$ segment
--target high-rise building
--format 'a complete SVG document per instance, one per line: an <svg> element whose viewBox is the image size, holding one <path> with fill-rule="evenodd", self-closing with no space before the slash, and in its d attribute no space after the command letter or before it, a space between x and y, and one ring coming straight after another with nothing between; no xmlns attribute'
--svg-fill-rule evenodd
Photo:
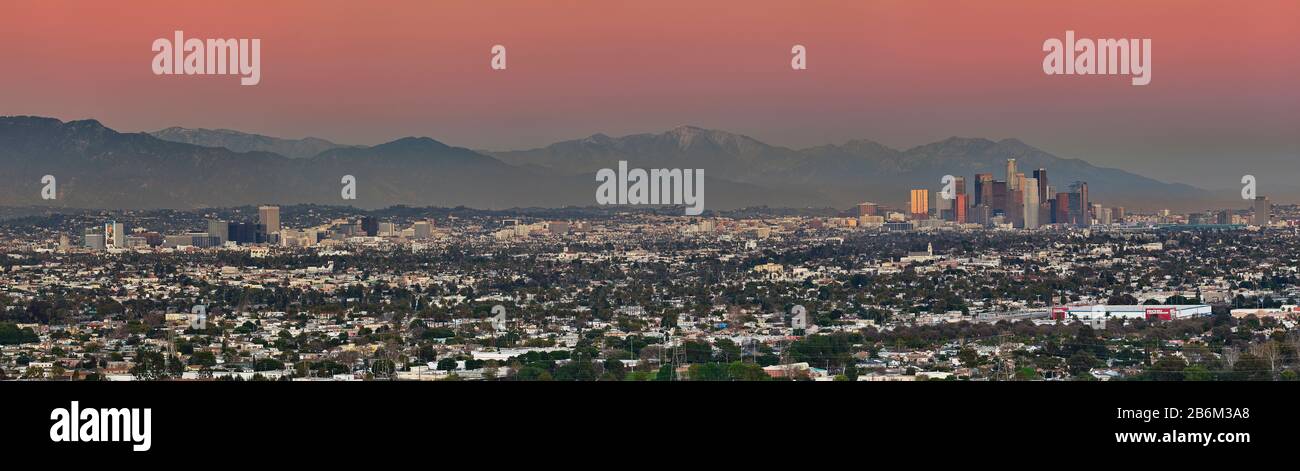
<svg viewBox="0 0 1300 471"><path fill-rule="evenodd" d="M1082 226L1087 226L1091 225L1092 216L1090 213L1091 205L1088 192L1088 187L1086 182L1079 182L1079 206L1082 210L1081 217L1078 224Z"/></svg>
<svg viewBox="0 0 1300 471"><path fill-rule="evenodd" d="M1073 225L1080 226L1088 225L1084 219L1088 211L1084 204L1080 193L1076 192L1069 193L1068 204L1068 222Z"/></svg>
<svg viewBox="0 0 1300 471"><path fill-rule="evenodd" d="M1271 205L1269 200L1267 197L1257 196L1254 201L1254 213L1253 224L1261 227L1268 226L1271 222Z"/></svg>
<svg viewBox="0 0 1300 471"><path fill-rule="evenodd" d="M929 210L928 190L924 189L912 189L910 195L910 211L913 219L927 219Z"/></svg>
<svg viewBox="0 0 1300 471"><path fill-rule="evenodd" d="M1020 192L1023 196L1023 227L1027 229L1036 229L1039 225L1039 198L1038 194L1039 184L1036 178L1022 178L1022 184Z"/></svg>
<svg viewBox="0 0 1300 471"><path fill-rule="evenodd" d="M207 234L218 239L218 245L222 245L229 240L230 230L230 223L225 221L217 220L208 220L208 225Z"/></svg>
<svg viewBox="0 0 1300 471"><path fill-rule="evenodd" d="M106 248L105 239L105 235L102 227L97 227L95 228L87 229L83 235L84 242L83 243L84 247L93 250L103 250Z"/></svg>
<svg viewBox="0 0 1300 471"><path fill-rule="evenodd" d="M1053 205L1053 223L1060 224L1073 224L1076 222L1071 218L1072 213L1070 208L1075 204L1072 200L1072 193L1057 193Z"/></svg>
<svg viewBox="0 0 1300 471"><path fill-rule="evenodd" d="M223 244L223 239L206 233L189 233L189 245L201 248L209 248L218 247Z"/></svg>
<svg viewBox="0 0 1300 471"><path fill-rule="evenodd" d="M1092 217L1093 217L1091 204L1088 197L1088 190L1086 182L1077 181L1070 185L1071 191L1069 195L1068 205L1066 206L1068 213L1068 223L1074 225L1085 227L1091 224Z"/></svg>
<svg viewBox="0 0 1300 471"><path fill-rule="evenodd" d="M1007 201L1007 205L1004 211L1004 215L1009 223L1018 228L1024 228L1024 212L1025 202L1024 200L1023 181L1017 185L1021 189L1012 190L1008 190Z"/></svg>
<svg viewBox="0 0 1300 471"><path fill-rule="evenodd" d="M280 208L277 206L268 206L259 206L259 223L265 226L267 234L272 234L280 232Z"/></svg>
<svg viewBox="0 0 1300 471"><path fill-rule="evenodd" d="M1229 210L1221 210L1217 216L1217 224L1224 224L1222 225L1232 224L1232 216Z"/></svg>
<svg viewBox="0 0 1300 471"><path fill-rule="evenodd" d="M416 221L413 225L413 237L417 239L427 239L432 237L433 224L428 221Z"/></svg>
<svg viewBox="0 0 1300 471"><path fill-rule="evenodd" d="M251 223L228 223L229 232L227 240L236 242L242 244L254 244L267 242L267 233L264 225Z"/></svg>
<svg viewBox="0 0 1300 471"><path fill-rule="evenodd" d="M378 220L374 217L370 216L362 217L361 223L361 227L366 236L375 237L378 233Z"/></svg>
<svg viewBox="0 0 1300 471"><path fill-rule="evenodd" d="M878 215L878 206L874 203L868 202L864 202L857 205L857 217L866 216L874 216Z"/></svg>
<svg viewBox="0 0 1300 471"><path fill-rule="evenodd" d="M1032 171L1032 176L1038 183L1038 194L1040 201L1045 201L1052 194L1050 190L1047 174L1047 170L1043 168Z"/></svg>
<svg viewBox="0 0 1300 471"><path fill-rule="evenodd" d="M956 194L954 209L954 217L953 219L956 223L963 224L967 223L967 210L969 206L969 196L964 193Z"/></svg>
<svg viewBox="0 0 1300 471"><path fill-rule="evenodd" d="M104 224L103 230L104 240L106 248L126 248L126 235L123 224L111 221Z"/></svg>
<svg viewBox="0 0 1300 471"><path fill-rule="evenodd" d="M1117 223L1121 223L1124 221L1125 213L1125 207L1114 207L1112 213L1112 218L1113 222Z"/></svg>
<svg viewBox="0 0 1300 471"><path fill-rule="evenodd" d="M1004 181L993 181L991 185L991 197L989 206L993 212L1000 212L1005 214L1009 204L1008 183Z"/></svg>
<svg viewBox="0 0 1300 471"><path fill-rule="evenodd" d="M974 200L973 205L978 206L982 204L991 206L992 202L992 186L993 178L992 174L986 173L980 173L975 175L974 192Z"/></svg>
<svg viewBox="0 0 1300 471"><path fill-rule="evenodd" d="M971 219L974 223L986 226L990 225L992 216L992 211L989 205L976 205L972 210Z"/></svg>
<svg viewBox="0 0 1300 471"><path fill-rule="evenodd" d="M1006 160L1006 179L1008 187L1008 190L1015 190L1019 188L1018 186L1019 182L1017 176L1016 160L1014 158Z"/></svg>
<svg viewBox="0 0 1300 471"><path fill-rule="evenodd" d="M941 220L952 220L953 217L952 212L953 200L946 198L942 190L936 192L934 204L936 213Z"/></svg>

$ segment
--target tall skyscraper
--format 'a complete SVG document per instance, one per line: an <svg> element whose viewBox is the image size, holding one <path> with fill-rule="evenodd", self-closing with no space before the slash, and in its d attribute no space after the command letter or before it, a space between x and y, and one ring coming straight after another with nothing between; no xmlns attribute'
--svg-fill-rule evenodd
<svg viewBox="0 0 1300 471"><path fill-rule="evenodd" d="M878 215L878 206L874 203L868 202L864 202L857 205L857 216L873 216Z"/></svg>
<svg viewBox="0 0 1300 471"><path fill-rule="evenodd" d="M1036 169L1032 173L1033 178L1037 180L1038 184L1038 194L1040 201L1045 201L1051 194L1047 174L1047 170L1043 168Z"/></svg>
<svg viewBox="0 0 1300 471"><path fill-rule="evenodd" d="M1021 192L1023 196L1023 227L1027 229L1036 229L1039 225L1039 198L1038 194L1039 182L1034 178L1023 178Z"/></svg>
<svg viewBox="0 0 1300 471"><path fill-rule="evenodd" d="M1071 200L1071 193L1057 193L1053 201L1053 217L1052 222L1058 224L1072 224L1071 213L1070 207L1074 204Z"/></svg>
<svg viewBox="0 0 1300 471"><path fill-rule="evenodd" d="M1257 196L1254 201L1254 214L1253 223L1254 225L1263 227L1269 225L1271 221L1271 205L1269 200L1267 197Z"/></svg>
<svg viewBox="0 0 1300 471"><path fill-rule="evenodd" d="M277 206L259 206L259 223L265 226L268 234L280 232L280 208Z"/></svg>
<svg viewBox="0 0 1300 471"><path fill-rule="evenodd" d="M992 186L993 178L992 174L986 173L980 173L975 175L974 192L974 206L985 205L992 205Z"/></svg>
<svg viewBox="0 0 1300 471"><path fill-rule="evenodd" d="M969 197L966 193L957 194L954 207L954 221L960 224L964 224L967 223L967 214L969 202Z"/></svg>
<svg viewBox="0 0 1300 471"><path fill-rule="evenodd" d="M1001 212L1004 216L1007 211L1009 198L1008 183L1003 181L993 181L991 185L991 196L989 206L993 212Z"/></svg>
<svg viewBox="0 0 1300 471"><path fill-rule="evenodd" d="M1086 182L1080 182L1079 186L1080 202L1079 204L1082 209L1081 219L1078 224L1082 226L1087 226L1091 225L1092 216L1090 213L1091 205L1088 192L1088 187Z"/></svg>
<svg viewBox="0 0 1300 471"><path fill-rule="evenodd" d="M1070 224L1086 227L1091 224L1092 215L1091 206L1089 199L1087 182L1075 181L1070 187L1068 210Z"/></svg>
<svg viewBox="0 0 1300 471"><path fill-rule="evenodd" d="M928 198L928 190L924 189L912 189L910 195L910 211L913 219L926 219L928 216L929 205Z"/></svg>
<svg viewBox="0 0 1300 471"><path fill-rule="evenodd" d="M1006 160L1006 179L1009 190L1015 190L1019 188L1018 185L1016 162L1014 158Z"/></svg>
<svg viewBox="0 0 1300 471"><path fill-rule="evenodd" d="M1025 194L1023 190L1024 184L1024 179L1023 174L1017 174L1017 190L1008 190L1007 199L1007 206L1004 214L1008 222L1012 223L1014 227L1021 228L1025 227L1024 211L1025 205Z"/></svg>

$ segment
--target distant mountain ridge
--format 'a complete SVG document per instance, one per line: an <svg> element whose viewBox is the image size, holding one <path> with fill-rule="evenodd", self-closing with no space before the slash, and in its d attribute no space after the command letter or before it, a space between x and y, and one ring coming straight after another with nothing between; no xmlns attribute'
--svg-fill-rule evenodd
<svg viewBox="0 0 1300 471"><path fill-rule="evenodd" d="M805 168L808 172L801 181L823 183L842 191L843 185L836 184L861 178L870 181L872 186L893 194L904 195L909 188L938 188L944 175L965 176L969 191L973 191L974 174L991 173L996 180L1006 180L1006 159L1016 158L1018 170L1027 175L1040 168L1047 170L1048 180L1057 192L1066 192L1070 184L1076 181L1088 182L1091 200L1109 205L1123 205L1128 207L1191 209L1222 202L1218 195L1189 185L1164 182L1118 169L1098 167L1079 159L1060 158L1015 139L993 141L988 139L952 137L944 140L899 151L876 145L825 146L803 150L814 159ZM832 175L828 170L828 162L839 162Z"/></svg>
<svg viewBox="0 0 1300 471"><path fill-rule="evenodd" d="M800 158L799 153L786 148L771 146L746 136L688 126L679 126L666 132L637 134L614 138L601 134L596 134L584 139L559 142L540 149L491 153L497 158L515 165L535 165L570 174L594 173L601 168L613 168L620 161L627 161L630 167L654 168L704 168L707 175L733 181L749 183L766 183L773 180L773 176L790 169Z"/></svg>
<svg viewBox="0 0 1300 471"><path fill-rule="evenodd" d="M225 129L214 129L172 127L148 133L153 136L164 140L210 147L222 147L238 152L262 151L276 153L291 158L308 158L325 151L346 146L323 139L311 137L300 139L286 139Z"/></svg>
<svg viewBox="0 0 1300 471"><path fill-rule="evenodd" d="M1027 174L1038 168L1048 169L1048 181L1061 193L1073 181L1087 181L1094 200L1108 204L1148 207L1192 208L1221 200L1221 196L1189 185L1164 182L1117 169L1097 167L1079 159L1063 159L1013 139L993 140L954 137L900 151L869 140L853 140L841 145L824 145L797 150L766 144L743 135L683 126L662 133L630 135L614 139L601 133L582 139L559 142L543 148L491 153L507 163L548 168L565 173L580 173L612 165L622 159L635 167L702 168L715 177L777 189L814 189L840 207L868 199L900 205L911 188L939 189L943 175L964 176L972 192L975 173L992 173L995 179L1005 180L1005 159L1016 158L1019 170Z"/></svg>
<svg viewBox="0 0 1300 471"><path fill-rule="evenodd" d="M0 206L44 205L61 207L131 209L228 207L255 204L347 204L370 209L398 205L482 208L593 206L596 185L594 175L567 175L543 168L511 166L487 155L424 137L409 137L370 147L342 147L326 150L312 157L293 159L275 153L259 151L238 152L222 147L207 147L159 139L147 133L119 133L93 120L63 122L53 118L18 116L0 118L0 173L10 177L11 184L0 188ZM759 187L706 176L706 209L720 209L759 205L828 206L819 196ZM57 177L58 200L40 200L41 177L48 174ZM341 200L342 179L346 174L356 178L356 200Z"/></svg>
<svg viewBox="0 0 1300 471"><path fill-rule="evenodd" d="M197 208L269 203L350 204L368 209L397 205L489 208L594 206L595 174L601 168L616 168L621 159L634 168L690 168L705 169L705 209L732 209L752 206L845 208L865 200L902 205L910 188L938 189L943 175L964 175L972 192L974 173L987 172L1002 180L1006 158L1016 158L1022 172L1046 167L1050 182L1061 192L1074 180L1088 181L1093 201L1129 207L1191 209L1223 196L1186 185L1166 183L1124 171L1093 166L1082 160L1059 158L1014 139L952 138L900 151L866 139L796 150L769 145L747 136L683 125L664 132L612 137L601 134L535 149L501 152L481 152L448 145L428 137L409 137L374 146L341 146L325 140L286 140L254 134L173 128L153 133L119 133L93 120L63 122L49 117L0 117L0 170L15 182L0 189L0 206L46 205L88 208ZM40 177L47 174L58 177L59 200L40 201ZM341 176L357 177L357 200L340 200ZM284 150L287 142L298 142L297 150ZM295 158L268 149L297 153Z"/></svg>

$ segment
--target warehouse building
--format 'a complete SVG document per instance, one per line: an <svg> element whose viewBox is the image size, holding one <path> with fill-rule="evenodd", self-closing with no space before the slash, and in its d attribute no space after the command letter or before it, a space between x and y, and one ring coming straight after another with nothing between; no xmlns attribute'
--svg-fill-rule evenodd
<svg viewBox="0 0 1300 471"><path fill-rule="evenodd" d="M1169 320L1208 316L1213 312L1210 305L1081 305L1052 307L1051 318L1057 320L1079 320L1084 321L1102 319L1128 319Z"/></svg>

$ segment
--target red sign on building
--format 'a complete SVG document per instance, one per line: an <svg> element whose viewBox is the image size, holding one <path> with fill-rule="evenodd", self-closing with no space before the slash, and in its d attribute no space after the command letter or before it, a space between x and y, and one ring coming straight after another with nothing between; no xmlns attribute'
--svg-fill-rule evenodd
<svg viewBox="0 0 1300 471"><path fill-rule="evenodd" d="M1171 320L1174 313L1174 308L1162 307L1164 308L1145 308L1145 319L1150 320L1154 319L1161 320Z"/></svg>

